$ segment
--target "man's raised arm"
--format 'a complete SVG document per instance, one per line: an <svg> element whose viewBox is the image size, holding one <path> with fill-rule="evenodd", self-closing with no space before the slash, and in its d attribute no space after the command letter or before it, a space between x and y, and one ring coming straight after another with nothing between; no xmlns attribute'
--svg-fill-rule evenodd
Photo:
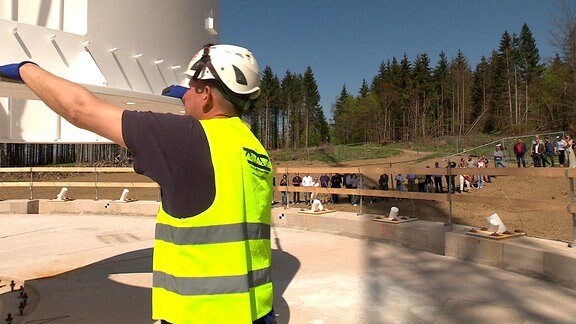
<svg viewBox="0 0 576 324"><path fill-rule="evenodd" d="M0 75L16 80L19 78L51 109L77 127L85 129L107 138L116 143L124 147L126 146L122 135L122 117L123 109L105 102L97 97L85 88L77 84L56 76L49 72L32 63L23 63L14 68L12 66L13 75L7 75L7 73L3 73L8 66L0 66Z"/></svg>

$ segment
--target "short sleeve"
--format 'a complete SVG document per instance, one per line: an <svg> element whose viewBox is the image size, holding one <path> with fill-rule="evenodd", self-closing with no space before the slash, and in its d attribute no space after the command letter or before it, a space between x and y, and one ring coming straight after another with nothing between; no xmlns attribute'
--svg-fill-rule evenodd
<svg viewBox="0 0 576 324"><path fill-rule="evenodd" d="M147 112L124 111L122 119L122 127L124 142L133 156L134 162L134 168L137 173L145 175L158 183L161 187L163 208L172 215L179 217L187 217L196 215L206 209L212 202L215 195L214 172L207 137L199 121L189 116L184 116Z"/></svg>

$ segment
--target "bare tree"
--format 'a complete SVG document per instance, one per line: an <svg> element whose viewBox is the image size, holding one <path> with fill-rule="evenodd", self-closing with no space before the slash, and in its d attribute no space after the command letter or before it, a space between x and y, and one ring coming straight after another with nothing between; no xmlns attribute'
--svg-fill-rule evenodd
<svg viewBox="0 0 576 324"><path fill-rule="evenodd" d="M562 55L563 59L569 64L572 69L572 83L576 82L576 9L574 8L572 3L566 0L561 0L557 5L559 13L552 16L552 24L553 28L551 31L551 44L556 47Z"/></svg>

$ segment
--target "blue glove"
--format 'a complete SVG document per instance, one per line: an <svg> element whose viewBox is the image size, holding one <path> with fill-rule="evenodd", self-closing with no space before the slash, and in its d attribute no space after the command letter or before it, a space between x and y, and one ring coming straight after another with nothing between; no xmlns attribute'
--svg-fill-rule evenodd
<svg viewBox="0 0 576 324"><path fill-rule="evenodd" d="M5 65L0 66L0 79L8 81L24 82L23 81L20 75L19 70L22 65L29 63L35 64L35 63L28 61L22 61L24 62Z"/></svg>
<svg viewBox="0 0 576 324"><path fill-rule="evenodd" d="M176 85L172 85L162 90L162 95L176 98L181 99L184 95L189 89L189 88L184 87Z"/></svg>

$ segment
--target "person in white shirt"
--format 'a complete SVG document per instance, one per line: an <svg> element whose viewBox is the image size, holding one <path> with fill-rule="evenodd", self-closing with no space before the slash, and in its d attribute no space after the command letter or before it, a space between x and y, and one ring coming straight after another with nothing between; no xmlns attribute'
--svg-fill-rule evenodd
<svg viewBox="0 0 576 324"><path fill-rule="evenodd" d="M565 151L567 144L563 137L557 136L556 149L557 155L558 153L558 158L560 167L564 167L565 165L566 158Z"/></svg>
<svg viewBox="0 0 576 324"><path fill-rule="evenodd" d="M477 176L478 182L477 180L478 189L482 189L484 184L484 176L480 174L480 175ZM482 156L478 159L477 163L477 167L480 168L485 168L486 166L484 156Z"/></svg>
<svg viewBox="0 0 576 324"><path fill-rule="evenodd" d="M501 167L506 167L506 165L504 162L504 155L502 150L502 146L501 144L497 144L493 153L494 162L494 166L496 167L500 166Z"/></svg>
<svg viewBox="0 0 576 324"><path fill-rule="evenodd" d="M471 176L469 175L464 174L459 176L460 184L460 191L459 193L469 192L471 189Z"/></svg>
<svg viewBox="0 0 576 324"><path fill-rule="evenodd" d="M544 142L540 139L539 135L535 135L535 138L532 143L532 148L531 152L533 160L534 167L542 167L544 166L542 161L545 150Z"/></svg>
<svg viewBox="0 0 576 324"><path fill-rule="evenodd" d="M313 178L307 173L302 179L302 186L305 187L312 187L314 182L313 183ZM304 194L305 198L305 202L306 204L310 204L311 203L310 199L311 195L311 192L305 192Z"/></svg>

